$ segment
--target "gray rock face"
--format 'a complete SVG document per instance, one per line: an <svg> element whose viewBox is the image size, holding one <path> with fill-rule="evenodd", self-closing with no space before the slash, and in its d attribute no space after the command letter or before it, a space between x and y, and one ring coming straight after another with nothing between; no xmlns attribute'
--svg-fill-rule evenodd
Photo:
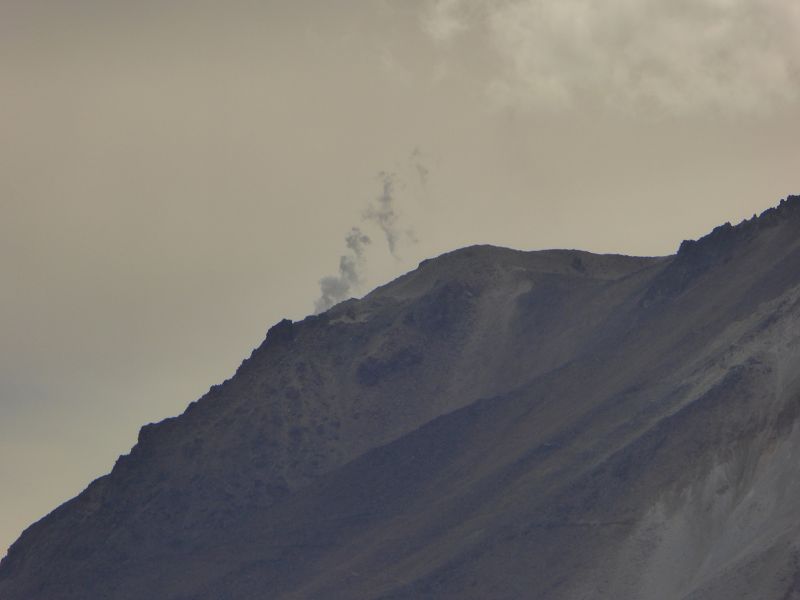
<svg viewBox="0 0 800 600"><path fill-rule="evenodd" d="M422 263L418 269L358 300L347 301L316 317L276 325L233 377L190 405L181 416L142 428L137 445L108 474L24 532L0 565L0 596L3 600L332 598L757 599L800 599L800 197L790 197L776 208L737 226L724 225L701 240L684 243L676 256L657 258L601 256L575 251L522 252L487 246L465 248Z"/></svg>

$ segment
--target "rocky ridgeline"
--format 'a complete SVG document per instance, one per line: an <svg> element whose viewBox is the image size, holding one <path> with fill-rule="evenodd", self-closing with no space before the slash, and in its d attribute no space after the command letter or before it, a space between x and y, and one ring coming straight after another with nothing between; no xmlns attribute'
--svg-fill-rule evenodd
<svg viewBox="0 0 800 600"><path fill-rule="evenodd" d="M421 263L419 268L359 300L345 301L321 315L276 324L230 379L214 387L180 416L142 427L137 445L105 476L24 532L0 565L0 597L4 600L243 600L253 598L411 599L422 598L468 599L538 597L545 600L600 599L784 600L799 597L800 495L800 426L800 197L791 196L775 208L736 226L727 224L696 241L684 242L675 257L638 258L562 250L522 252L488 246L467 247Z"/></svg>

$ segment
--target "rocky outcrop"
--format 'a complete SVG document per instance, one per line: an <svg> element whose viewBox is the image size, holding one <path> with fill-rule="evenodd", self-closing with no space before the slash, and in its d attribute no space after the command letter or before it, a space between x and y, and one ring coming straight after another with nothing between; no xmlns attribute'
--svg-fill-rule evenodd
<svg viewBox="0 0 800 600"><path fill-rule="evenodd" d="M698 240L683 240L675 258L659 277L655 279L650 289L643 299L642 304L646 305L664 298L673 297L685 291L703 273L716 266L733 260L747 252L750 244L755 242L757 238L770 235L769 231L792 221L800 227L800 196L789 196L776 207L766 210L759 216L755 215L735 226L727 223L716 228L707 235Z"/></svg>

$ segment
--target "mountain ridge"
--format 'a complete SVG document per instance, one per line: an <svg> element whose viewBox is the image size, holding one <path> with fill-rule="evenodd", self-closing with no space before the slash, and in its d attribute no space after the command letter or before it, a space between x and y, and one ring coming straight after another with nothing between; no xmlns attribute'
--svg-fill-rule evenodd
<svg viewBox="0 0 800 600"><path fill-rule="evenodd" d="M672 518L698 519L696 507L673 490L683 485L715 511L718 496L730 504L721 522L751 501L736 486L772 498L778 484L747 463L751 454L792 475L791 466L771 458L793 447L800 386L796 376L800 251L797 221L800 197L790 196L778 206L736 226L726 225L664 257L631 257L562 250L524 252L477 245L441 255L357 301L351 300L297 323L279 321L233 376L190 405L181 416L143 427L131 454L120 457L111 473L25 531L0 564L0 598L132 598L153 593L166 598L247 598L265 590L286 598L520 597L520 588L535 589L538 597L735 598L722 574L733 565L724 528L701 522L713 542L688 543L692 536ZM700 482L715 481L719 457L738 445L748 448L739 476L708 493ZM790 575L793 550L778 551L778 533L763 553L779 552L781 575L770 576L755 549L749 564L769 586ZM680 549L709 546L703 574L680 560ZM267 553L263 540L281 542Z"/></svg>

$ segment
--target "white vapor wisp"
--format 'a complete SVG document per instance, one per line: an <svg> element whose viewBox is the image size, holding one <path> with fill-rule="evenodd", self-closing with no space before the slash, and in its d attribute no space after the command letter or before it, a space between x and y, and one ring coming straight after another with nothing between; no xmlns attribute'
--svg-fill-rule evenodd
<svg viewBox="0 0 800 600"><path fill-rule="evenodd" d="M314 312L318 314L351 297L361 287L366 260L365 251L372 240L360 227L353 226L344 239L348 252L340 256L338 274L324 277L319 281L320 289L320 297L315 301ZM404 189L403 179L393 172L381 172L377 175L382 189L380 194L366 206L361 215L362 223L374 225L381 230L389 252L395 259L399 260L398 247L401 242L417 243L417 238L412 228L400 228L400 215L396 209L397 189ZM422 191L426 187L430 171L424 161L424 154L416 147L408 159L408 166L419 181L418 189Z"/></svg>
<svg viewBox="0 0 800 600"><path fill-rule="evenodd" d="M382 191L379 197L368 205L363 214L364 220L376 224L384 234L390 253L397 258L397 244L402 233L397 227L398 216L394 207L395 191L395 174L382 172L378 175L382 184Z"/></svg>
<svg viewBox="0 0 800 600"><path fill-rule="evenodd" d="M338 275L323 277L320 281L320 296L315 303L315 314L321 313L339 302L350 297L351 290L358 288L361 281L361 272L363 268L365 247L371 243L371 239L357 227L353 227L347 235L345 241L349 253L340 256Z"/></svg>
<svg viewBox="0 0 800 600"><path fill-rule="evenodd" d="M709 110L729 114L763 113L796 102L800 96L800 2L793 0L532 0L431 0L422 19L422 29L440 44L449 43L470 30L481 31L500 60L501 72L486 81L487 93L497 108L561 109L594 103L616 110L687 115Z"/></svg>

